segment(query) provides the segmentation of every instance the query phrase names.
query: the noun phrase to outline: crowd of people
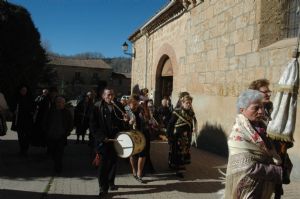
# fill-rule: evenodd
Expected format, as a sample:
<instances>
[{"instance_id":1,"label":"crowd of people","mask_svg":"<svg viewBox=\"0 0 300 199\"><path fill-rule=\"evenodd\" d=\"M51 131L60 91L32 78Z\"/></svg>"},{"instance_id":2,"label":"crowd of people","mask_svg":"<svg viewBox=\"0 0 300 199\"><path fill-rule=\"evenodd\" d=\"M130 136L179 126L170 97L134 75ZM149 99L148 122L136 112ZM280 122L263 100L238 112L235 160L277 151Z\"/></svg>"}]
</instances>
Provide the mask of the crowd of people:
<instances>
[{"instance_id":1,"label":"crowd of people","mask_svg":"<svg viewBox=\"0 0 300 199\"><path fill-rule=\"evenodd\" d=\"M11 117L12 121L11 130L16 132L18 136L19 150L20 157L27 157L30 146L47 148L47 153L53 160L53 168L56 173L61 173L63 168L63 153L67 142L67 138L74 128L77 137L76 143L85 143L86 134L88 134L88 144L101 158L101 163L98 167L99 173L99 185L101 194L106 194L108 189L113 190L118 189L114 182L116 173L117 163L117 155L113 145L116 134L122 131L128 131L135 129L142 133L145 139L145 145L142 151L130 157L129 160L132 170L133 177L141 183L145 183L142 177L145 175L146 170L152 173L154 170L150 157L150 140L159 139L161 134L167 138L168 119L170 121L173 109L169 98L163 98L161 107L155 108L153 100L148 98L148 90L144 89L126 99L119 102L115 97L113 90L108 88L101 91L97 99L96 93L91 91L83 95L75 107L73 113L66 105L65 98L59 94L56 88L43 89L41 95L34 98L27 85L23 85L18 88L15 104L9 109L3 94L0 95L1 99L0 110L2 117L12 112ZM5 116L0 124L6 127Z\"/></svg>"},{"instance_id":2,"label":"crowd of people","mask_svg":"<svg viewBox=\"0 0 300 199\"><path fill-rule=\"evenodd\" d=\"M18 136L19 150L19 155L23 157L28 156L28 150L30 146L41 147L47 147L47 152L53 160L54 164L54 169L56 173L60 173L62 170L62 164L64 148L67 142L67 138L73 129L73 117L70 111L66 107L65 97L59 95L56 88L47 89L43 89L41 95L34 99L28 87L23 85L18 89L15 106L11 108L13 114L12 121L11 130L16 131Z\"/></svg>"},{"instance_id":3,"label":"crowd of people","mask_svg":"<svg viewBox=\"0 0 300 199\"><path fill-rule=\"evenodd\" d=\"M70 111L65 107L65 98L59 95L55 88L43 90L41 94L34 101L27 86L20 86L16 101L16 105L12 108L13 112L12 129L17 132L21 156L26 156L30 145L46 147L54 162L54 170L59 173L62 169L63 152L67 139L74 127L77 138L76 143L85 142L85 136L89 130L89 144L101 160L98 166L99 198L107 195L109 190L117 190L118 188L115 183L118 155L114 147L115 138L119 132L134 130L139 131L145 139L144 149L129 157L133 177L140 183L145 183L143 177L146 171L154 173L150 152L150 141L164 137L169 141L169 167L175 171L177 177L184 178L185 165L192 163L190 149L192 136L197 130L197 122L192 104L194 98L187 92L181 92L174 108L169 97L164 97L159 107L154 106L153 100L148 97L148 89L144 88L138 93L132 94L128 99L122 98L119 102L115 97L113 89L106 88L101 91L97 100L95 92L89 92L85 94L75 108L73 117ZM289 175L292 165L289 159L281 153L282 145L287 143L271 140L266 133L268 122L272 119L271 114L273 107L270 98L269 81L264 78L251 82L248 89L240 94L237 101L237 114L235 123L228 138L229 156L226 175L225 198L270 198L274 191L278 196L283 194L282 183L289 183ZM5 112L8 108L3 95L0 95L0 113Z\"/></svg>"},{"instance_id":4,"label":"crowd of people","mask_svg":"<svg viewBox=\"0 0 300 199\"><path fill-rule=\"evenodd\" d=\"M191 160L188 160L190 156L189 148L190 146L190 138L193 128L194 113L191 106L192 98L188 93L180 100L180 105L176 110L176 118L172 117L173 108L170 105L167 98L162 100L162 106L156 110L152 101L148 96L148 90L143 88L139 94L132 94L128 100L121 102L114 100L114 93L112 89L105 88L102 95L102 100L96 103L90 117L90 130L95 140L96 154L100 154L101 160L99 167L99 174L98 178L100 191L100 197L105 196L109 190L116 190L115 180L117 159L117 153L114 148L115 136L121 131L125 131L136 130L143 134L145 141L144 149L129 157L129 162L131 166L133 176L139 183L146 183L143 179L147 166L149 172L153 172L154 170L151 160L150 149L150 143L151 139L157 139L160 133L164 133L169 138L170 148L170 156L174 157L169 160L170 167L174 168L178 177L183 177L181 172L184 164L189 164ZM178 116L180 119L178 133L171 133L177 126ZM172 120L174 123L168 122ZM189 117L184 119L187 115ZM161 131L163 128L166 130Z\"/></svg>"}]
</instances>

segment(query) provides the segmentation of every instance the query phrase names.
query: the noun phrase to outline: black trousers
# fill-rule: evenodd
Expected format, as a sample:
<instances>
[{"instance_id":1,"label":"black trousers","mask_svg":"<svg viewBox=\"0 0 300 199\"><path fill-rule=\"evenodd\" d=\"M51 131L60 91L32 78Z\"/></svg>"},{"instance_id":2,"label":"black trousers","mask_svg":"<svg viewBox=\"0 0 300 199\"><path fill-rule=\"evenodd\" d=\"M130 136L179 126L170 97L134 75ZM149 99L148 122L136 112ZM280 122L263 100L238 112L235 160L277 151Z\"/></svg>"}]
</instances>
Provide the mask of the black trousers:
<instances>
[{"instance_id":1,"label":"black trousers","mask_svg":"<svg viewBox=\"0 0 300 199\"><path fill-rule=\"evenodd\" d=\"M115 184L115 179L117 167L117 155L114 148L112 143L109 143L104 145L101 151L101 159L100 164L98 170L98 180L100 189L100 193L102 191L107 192L109 188L109 186L111 186Z\"/></svg>"},{"instance_id":2,"label":"black trousers","mask_svg":"<svg viewBox=\"0 0 300 199\"><path fill-rule=\"evenodd\" d=\"M29 136L29 132L24 130L21 131L20 129L17 133L18 135L18 140L20 148L20 153L27 153L29 146L30 139Z\"/></svg>"},{"instance_id":3,"label":"black trousers","mask_svg":"<svg viewBox=\"0 0 300 199\"><path fill-rule=\"evenodd\" d=\"M65 138L60 138L62 139L49 139L47 142L49 152L54 163L54 170L57 172L61 172L62 168L63 155L65 144Z\"/></svg>"}]
</instances>

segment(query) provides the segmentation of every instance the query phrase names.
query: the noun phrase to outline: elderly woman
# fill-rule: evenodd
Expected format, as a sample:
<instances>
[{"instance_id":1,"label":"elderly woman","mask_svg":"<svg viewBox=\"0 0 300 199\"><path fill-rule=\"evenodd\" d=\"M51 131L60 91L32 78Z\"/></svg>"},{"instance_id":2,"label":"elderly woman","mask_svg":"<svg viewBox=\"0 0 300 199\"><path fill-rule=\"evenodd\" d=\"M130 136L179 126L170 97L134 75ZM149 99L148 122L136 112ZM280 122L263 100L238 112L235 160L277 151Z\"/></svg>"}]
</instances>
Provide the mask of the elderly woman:
<instances>
[{"instance_id":1,"label":"elderly woman","mask_svg":"<svg viewBox=\"0 0 300 199\"><path fill-rule=\"evenodd\" d=\"M270 198L274 190L276 183L280 183L282 179L281 159L277 154L272 144L266 136L265 127L264 123L262 121L264 115L263 98L264 96L258 91L248 89L239 96L237 103L237 108L238 114L234 125L228 139L229 153L229 157L226 176L225 197L226 199L231 198L237 199L246 198L265 199Z\"/></svg>"}]
</instances>

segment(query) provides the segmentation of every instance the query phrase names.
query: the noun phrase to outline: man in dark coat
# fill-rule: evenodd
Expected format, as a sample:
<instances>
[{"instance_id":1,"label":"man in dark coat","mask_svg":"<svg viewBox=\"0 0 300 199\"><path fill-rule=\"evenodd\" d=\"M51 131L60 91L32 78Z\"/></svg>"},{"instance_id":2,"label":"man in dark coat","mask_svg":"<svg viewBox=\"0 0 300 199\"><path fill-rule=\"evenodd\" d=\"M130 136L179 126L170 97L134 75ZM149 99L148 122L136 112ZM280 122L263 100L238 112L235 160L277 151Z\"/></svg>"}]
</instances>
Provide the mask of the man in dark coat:
<instances>
[{"instance_id":1,"label":"man in dark coat","mask_svg":"<svg viewBox=\"0 0 300 199\"><path fill-rule=\"evenodd\" d=\"M23 156L27 156L27 152L29 148L30 139L30 135L32 130L33 122L33 100L29 91L28 87L24 85L23 85L19 88L17 96L16 101L17 102L14 109L14 113L11 130L16 131L17 131L19 144L20 148L20 155Z\"/></svg>"},{"instance_id":2,"label":"man in dark coat","mask_svg":"<svg viewBox=\"0 0 300 199\"><path fill-rule=\"evenodd\" d=\"M89 127L89 119L93 105L93 104L88 95L85 95L81 101L80 99L80 101L75 108L74 113L74 124L76 128L76 131L77 139L76 143L79 143L80 137L81 135L82 139L82 143L84 143L84 140L86 132Z\"/></svg>"},{"instance_id":3,"label":"man in dark coat","mask_svg":"<svg viewBox=\"0 0 300 199\"><path fill-rule=\"evenodd\" d=\"M52 107L48 113L45 119L44 124L44 128L46 133L46 137L48 149L50 154L53 159L54 163L54 171L59 174L62 170L62 162L64 149L67 137L69 136L73 128L73 119L71 114L70 111L65 108L65 99L62 97L58 96L55 100L55 107Z\"/></svg>"},{"instance_id":4,"label":"man in dark coat","mask_svg":"<svg viewBox=\"0 0 300 199\"><path fill-rule=\"evenodd\" d=\"M117 160L117 155L113 145L113 139L115 139L117 133L122 130L124 126L123 122L127 120L127 117L118 109L122 109L122 106L113 101L114 97L114 93L112 89L105 88L102 95L102 100L96 103L92 112L90 120L90 130L93 135L95 139L96 145L95 143L97 153L99 153L101 157L100 164L98 170L98 179L100 191L99 196L104 197L108 194L108 189L113 190L117 190L117 187L115 185L116 166ZM116 104L118 107L120 108L116 108Z\"/></svg>"}]
</instances>

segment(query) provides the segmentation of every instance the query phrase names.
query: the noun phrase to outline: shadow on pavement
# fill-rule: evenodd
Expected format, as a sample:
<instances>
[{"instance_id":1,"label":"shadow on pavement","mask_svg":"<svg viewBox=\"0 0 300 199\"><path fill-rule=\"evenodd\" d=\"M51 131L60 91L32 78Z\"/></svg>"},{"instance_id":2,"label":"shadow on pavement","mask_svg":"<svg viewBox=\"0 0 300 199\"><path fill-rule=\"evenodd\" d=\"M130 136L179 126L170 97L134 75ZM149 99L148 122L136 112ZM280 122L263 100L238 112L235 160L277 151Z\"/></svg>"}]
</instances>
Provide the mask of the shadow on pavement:
<instances>
[{"instance_id":1,"label":"shadow on pavement","mask_svg":"<svg viewBox=\"0 0 300 199\"><path fill-rule=\"evenodd\" d=\"M196 148L192 147L191 150L191 164L186 165L186 169L185 176L184 180L191 180L189 181L200 179L217 179L221 177L220 173L217 169L224 169L226 166L227 159L216 155L206 151L200 150ZM168 167L168 147L169 147L167 143L159 142L152 142L151 145L151 153L152 155L151 159L157 172L154 174L174 173L176 172ZM172 174L170 174L169 178L172 178ZM164 176L167 177L169 176Z\"/></svg>"},{"instance_id":2,"label":"shadow on pavement","mask_svg":"<svg viewBox=\"0 0 300 199\"><path fill-rule=\"evenodd\" d=\"M15 199L19 198L34 199L41 199L42 195L42 193L32 192L25 191L13 190L0 189L0 194L1 198L6 199Z\"/></svg>"},{"instance_id":3,"label":"shadow on pavement","mask_svg":"<svg viewBox=\"0 0 300 199\"><path fill-rule=\"evenodd\" d=\"M37 177L41 177L48 176L47 170L49 170L47 167L50 162L47 159L45 150L41 149L37 153L36 149L32 149L33 153L31 153L26 157L19 156L18 152L19 150L18 142L15 140L1 140L0 145L1 150L0 153L0 177L13 178L25 178L29 179Z\"/></svg>"},{"instance_id":4,"label":"shadow on pavement","mask_svg":"<svg viewBox=\"0 0 300 199\"><path fill-rule=\"evenodd\" d=\"M118 192L114 192L108 194L112 197L114 196L127 195L148 194L176 191L184 193L212 193L224 188L224 184L223 186L220 182L211 182L207 181L205 182L180 182L168 183L164 185L121 185L120 188L128 188L141 189L141 191L134 191Z\"/></svg>"},{"instance_id":5,"label":"shadow on pavement","mask_svg":"<svg viewBox=\"0 0 300 199\"><path fill-rule=\"evenodd\" d=\"M221 126L222 125L217 125L211 124L207 121L203 126L199 133L199 135L197 139L197 145L199 149L202 149L220 155L224 157L228 157L228 151L227 138L225 132Z\"/></svg>"},{"instance_id":6,"label":"shadow on pavement","mask_svg":"<svg viewBox=\"0 0 300 199\"><path fill-rule=\"evenodd\" d=\"M3 189L5 190L0 190L0 194L1 198L6 199L16 199L20 198L29 199L46 199L50 198L61 199L95 199L98 197L95 195L67 195L59 194L43 195L43 193L31 192L27 191L13 190L7 190Z\"/></svg>"},{"instance_id":7,"label":"shadow on pavement","mask_svg":"<svg viewBox=\"0 0 300 199\"><path fill-rule=\"evenodd\" d=\"M54 175L53 168L53 163L47 152L46 148L38 147L30 147L28 153L26 157L19 156L19 146L17 140L8 140L0 139L0 146L1 149L0 154L0 177L7 178L20 178L33 179L39 177L45 177ZM63 172L59 175L62 177L76 177L88 180L96 177L97 173L97 169L92 166L93 155L92 151L87 144L75 144L75 140L69 139L66 148L65 146L63 165ZM129 174L131 171L129 163L126 159L119 159L119 165L118 174Z\"/></svg>"},{"instance_id":8,"label":"shadow on pavement","mask_svg":"<svg viewBox=\"0 0 300 199\"><path fill-rule=\"evenodd\" d=\"M54 175L53 168L53 163L47 152L46 148L38 147L30 147L28 153L27 157L18 156L19 148L17 140L5 140L1 139L0 142L0 178L7 178L12 179L17 178L32 179L42 177L46 177ZM63 177L76 177L81 178L87 180L96 178L97 173L97 169L92 166L92 162L93 156L91 150L87 144L75 144L75 140L68 140L67 146L65 147L63 165L63 170L60 176ZM131 173L129 167L125 169L123 168L117 173Z\"/></svg>"}]
</instances>

